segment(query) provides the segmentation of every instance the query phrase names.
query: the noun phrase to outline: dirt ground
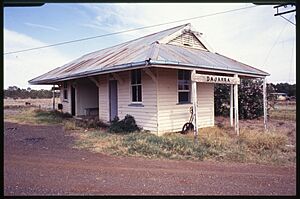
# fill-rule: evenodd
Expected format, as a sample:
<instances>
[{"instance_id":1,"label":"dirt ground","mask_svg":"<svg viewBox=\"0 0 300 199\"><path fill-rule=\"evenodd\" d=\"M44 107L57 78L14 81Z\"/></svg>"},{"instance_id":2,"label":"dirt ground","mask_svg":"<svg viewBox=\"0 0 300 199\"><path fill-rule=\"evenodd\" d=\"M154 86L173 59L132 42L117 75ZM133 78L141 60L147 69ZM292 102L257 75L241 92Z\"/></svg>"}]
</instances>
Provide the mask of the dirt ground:
<instances>
[{"instance_id":1,"label":"dirt ground","mask_svg":"<svg viewBox=\"0 0 300 199\"><path fill-rule=\"evenodd\" d=\"M37 126L4 122L4 195L102 195L296 195L296 166L265 166L253 164L227 163L193 161L155 160L131 157L116 157L72 148L74 139L70 133L64 132L61 125Z\"/></svg>"}]
</instances>

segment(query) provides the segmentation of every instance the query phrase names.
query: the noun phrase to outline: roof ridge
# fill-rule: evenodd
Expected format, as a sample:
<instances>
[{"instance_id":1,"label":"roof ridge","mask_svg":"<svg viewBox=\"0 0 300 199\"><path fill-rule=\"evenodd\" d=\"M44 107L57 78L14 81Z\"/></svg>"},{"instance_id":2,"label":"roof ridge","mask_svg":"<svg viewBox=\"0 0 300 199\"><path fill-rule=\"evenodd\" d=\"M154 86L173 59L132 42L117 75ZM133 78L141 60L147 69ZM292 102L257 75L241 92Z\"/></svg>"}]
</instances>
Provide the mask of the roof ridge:
<instances>
[{"instance_id":1,"label":"roof ridge","mask_svg":"<svg viewBox=\"0 0 300 199\"><path fill-rule=\"evenodd\" d=\"M137 40L142 39L146 37L148 37L152 35L161 33L162 32L177 28L182 26L183 27L187 26L188 25L192 25L189 23L184 24L180 25L170 28L157 32L146 35L138 38L134 39L118 44L114 45L115 46L110 46L96 51L86 54L78 58L78 59L81 58L86 57L84 56L90 55L94 53L100 52L100 51L115 47L120 46L118 45L123 45ZM156 41L151 42L153 43Z\"/></svg>"}]
</instances>

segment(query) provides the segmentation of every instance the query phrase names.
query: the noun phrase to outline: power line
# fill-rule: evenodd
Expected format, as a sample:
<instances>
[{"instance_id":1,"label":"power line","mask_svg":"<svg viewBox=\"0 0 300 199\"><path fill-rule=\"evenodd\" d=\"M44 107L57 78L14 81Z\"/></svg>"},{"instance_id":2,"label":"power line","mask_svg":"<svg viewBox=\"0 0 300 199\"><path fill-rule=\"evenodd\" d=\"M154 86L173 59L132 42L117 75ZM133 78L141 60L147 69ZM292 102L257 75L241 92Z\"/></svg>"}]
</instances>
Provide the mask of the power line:
<instances>
[{"instance_id":1,"label":"power line","mask_svg":"<svg viewBox=\"0 0 300 199\"><path fill-rule=\"evenodd\" d=\"M124 33L129 32L155 27L165 25L179 22L201 18L218 15L236 11L250 8L257 7L255 4L254 6L250 6L241 8L224 11L200 16L174 21L147 26L121 31L106 34L90 37L88 37L80 39L67 41L53 44L37 47L26 49L15 51L4 53L4 55L19 53L29 51L36 50L44 48L52 47L72 43L84 41L107 36L115 35Z\"/></svg>"},{"instance_id":2,"label":"power line","mask_svg":"<svg viewBox=\"0 0 300 199\"><path fill-rule=\"evenodd\" d=\"M290 60L290 64L289 77L289 81L290 83L291 76L291 72L293 64L294 49L295 43L296 42L293 42L292 49L291 57Z\"/></svg>"},{"instance_id":3,"label":"power line","mask_svg":"<svg viewBox=\"0 0 300 199\"><path fill-rule=\"evenodd\" d=\"M285 29L288 23L285 23L281 31L277 37L276 41L274 43L271 48L270 48L266 57L264 61L263 66L264 66L267 61L272 50L277 43L282 33ZM290 18L291 20L291 17Z\"/></svg>"}]
</instances>

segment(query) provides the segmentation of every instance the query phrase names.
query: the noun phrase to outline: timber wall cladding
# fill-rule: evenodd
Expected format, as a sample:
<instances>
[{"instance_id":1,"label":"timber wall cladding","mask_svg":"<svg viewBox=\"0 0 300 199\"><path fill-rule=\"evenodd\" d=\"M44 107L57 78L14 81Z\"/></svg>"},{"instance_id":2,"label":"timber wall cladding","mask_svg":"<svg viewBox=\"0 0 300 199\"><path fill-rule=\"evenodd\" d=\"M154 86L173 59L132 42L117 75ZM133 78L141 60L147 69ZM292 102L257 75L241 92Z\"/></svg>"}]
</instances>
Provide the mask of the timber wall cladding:
<instances>
[{"instance_id":1,"label":"timber wall cladding","mask_svg":"<svg viewBox=\"0 0 300 199\"><path fill-rule=\"evenodd\" d=\"M120 119L124 118L126 114L130 114L135 118L137 125L141 126L144 130L148 130L152 132L157 132L157 108L156 83L141 69L142 92L142 106L131 106L131 81L130 71L126 71L124 72L118 73L123 81L121 85L118 81L118 115ZM153 73L155 71L152 69Z\"/></svg>"},{"instance_id":2,"label":"timber wall cladding","mask_svg":"<svg viewBox=\"0 0 300 199\"><path fill-rule=\"evenodd\" d=\"M204 83L197 83L197 93L198 107L197 105L198 111L198 123L199 127L207 127L214 126L214 84Z\"/></svg>"},{"instance_id":3,"label":"timber wall cladding","mask_svg":"<svg viewBox=\"0 0 300 199\"><path fill-rule=\"evenodd\" d=\"M98 91L99 97L99 119L105 121L109 121L109 100L108 83L108 75L100 75L99 77L99 81L100 87L98 88L99 92Z\"/></svg>"},{"instance_id":4,"label":"timber wall cladding","mask_svg":"<svg viewBox=\"0 0 300 199\"><path fill-rule=\"evenodd\" d=\"M190 115L189 110L193 103L185 104L178 104L177 78L177 70L165 69L158 69L158 123L158 130L160 134L165 132L176 131L181 131L182 127L185 123L189 121ZM199 127L206 127L214 125L214 89L213 84L205 84L197 83L198 114L198 123Z\"/></svg>"},{"instance_id":5,"label":"timber wall cladding","mask_svg":"<svg viewBox=\"0 0 300 199\"><path fill-rule=\"evenodd\" d=\"M60 100L63 106L63 107L62 111L65 112L72 114L71 113L71 84L72 83L68 82L67 91L68 89L68 99L66 100L64 100L63 93L64 93L64 89L62 85L61 87L60 92Z\"/></svg>"}]
</instances>

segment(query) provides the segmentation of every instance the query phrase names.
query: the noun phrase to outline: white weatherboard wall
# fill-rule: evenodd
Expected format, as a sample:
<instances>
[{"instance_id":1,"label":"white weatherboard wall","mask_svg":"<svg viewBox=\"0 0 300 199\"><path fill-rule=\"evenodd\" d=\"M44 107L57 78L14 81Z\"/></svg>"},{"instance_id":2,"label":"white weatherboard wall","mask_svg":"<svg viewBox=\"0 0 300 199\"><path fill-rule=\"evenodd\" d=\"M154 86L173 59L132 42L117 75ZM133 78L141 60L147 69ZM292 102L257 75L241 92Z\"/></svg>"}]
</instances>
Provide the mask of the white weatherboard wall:
<instances>
[{"instance_id":1,"label":"white weatherboard wall","mask_svg":"<svg viewBox=\"0 0 300 199\"><path fill-rule=\"evenodd\" d=\"M142 101L141 106L133 106L131 99L131 80L130 71L126 71L124 72L118 73L123 82L121 85L118 81L118 118L123 119L127 113L135 117L137 125L141 126L144 130L148 130L155 133L157 132L157 115L156 88L156 84L142 69L141 73L142 89ZM156 72L152 68L152 72Z\"/></svg>"},{"instance_id":2,"label":"white weatherboard wall","mask_svg":"<svg viewBox=\"0 0 300 199\"><path fill-rule=\"evenodd\" d=\"M98 88L95 83L90 80L86 78L75 81L77 85L76 88L76 100L75 98L76 104L76 115L85 115L85 109L88 108L95 108L99 107L98 100Z\"/></svg>"},{"instance_id":3,"label":"white weatherboard wall","mask_svg":"<svg viewBox=\"0 0 300 199\"><path fill-rule=\"evenodd\" d=\"M118 118L123 119L127 113L128 114L133 115L138 125L151 132L161 134L168 132L180 131L185 123L189 121L190 115L189 110L193 103L185 104L178 104L177 77L177 69L150 68L157 79L157 85L142 69L142 106L132 106L131 100L130 71L125 71L116 74L122 79L122 83L118 82ZM214 126L214 84L201 83L197 83L198 113L198 122L199 128L204 127ZM99 119L108 122L109 120L109 92L108 85L109 79L114 79L108 75L100 75L98 78L100 86L98 89L98 100L96 96L88 98L97 99L99 104ZM71 113L71 95L70 82L68 85L68 102L64 102L62 94L61 95L61 100L63 104L63 111ZM78 82L77 84L76 93L85 92L89 93L89 86L83 86ZM82 101L77 99L77 109L78 113L82 113L83 109L78 107ZM60 92L63 93L62 87ZM97 92L91 92L94 94Z\"/></svg>"},{"instance_id":4,"label":"white weatherboard wall","mask_svg":"<svg viewBox=\"0 0 300 199\"><path fill-rule=\"evenodd\" d=\"M99 119L106 122L109 121L109 98L108 81L108 75L102 75L98 76L98 79L100 86L98 89L99 99Z\"/></svg>"},{"instance_id":5,"label":"white weatherboard wall","mask_svg":"<svg viewBox=\"0 0 300 199\"><path fill-rule=\"evenodd\" d=\"M178 104L177 78L177 70L173 69L158 69L157 74L158 72L158 128L159 134L167 132L181 131L184 124L190 120L190 114L189 110L193 103L185 104ZM198 122L199 128L203 127L214 126L214 88L213 84L207 84L197 83L198 112Z\"/></svg>"},{"instance_id":6,"label":"white weatherboard wall","mask_svg":"<svg viewBox=\"0 0 300 199\"><path fill-rule=\"evenodd\" d=\"M205 127L209 127L214 126L214 84L208 83L197 83L197 93L198 107L197 105L198 111L198 122L199 128Z\"/></svg>"},{"instance_id":7,"label":"white weatherboard wall","mask_svg":"<svg viewBox=\"0 0 300 199\"><path fill-rule=\"evenodd\" d=\"M71 82L66 83L68 84L67 87L68 85L67 91L68 89L68 98L69 99L65 100L63 95L64 91L64 89L63 84L60 88L60 100L63 106L63 107L62 111L65 112L72 114L71 113Z\"/></svg>"}]
</instances>

